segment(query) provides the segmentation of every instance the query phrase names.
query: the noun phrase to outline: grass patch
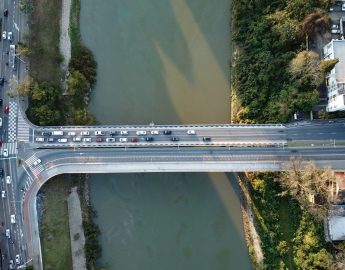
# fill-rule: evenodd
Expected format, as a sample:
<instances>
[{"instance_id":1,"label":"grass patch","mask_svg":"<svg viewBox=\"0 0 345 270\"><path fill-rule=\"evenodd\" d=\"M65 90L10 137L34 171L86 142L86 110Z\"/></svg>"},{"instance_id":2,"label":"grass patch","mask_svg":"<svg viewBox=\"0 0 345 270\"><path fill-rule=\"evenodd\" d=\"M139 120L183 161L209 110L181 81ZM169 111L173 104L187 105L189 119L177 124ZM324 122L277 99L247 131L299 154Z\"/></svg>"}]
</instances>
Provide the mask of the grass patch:
<instances>
[{"instance_id":1,"label":"grass patch","mask_svg":"<svg viewBox=\"0 0 345 270\"><path fill-rule=\"evenodd\" d=\"M51 82L56 84L60 84L60 65L63 59L59 49L60 23L62 4L62 0L33 0L33 10L30 17L30 35L29 39L30 57L29 56L30 64L30 74L38 83L47 82Z\"/></svg>"},{"instance_id":2,"label":"grass patch","mask_svg":"<svg viewBox=\"0 0 345 270\"><path fill-rule=\"evenodd\" d=\"M42 188L41 190L44 195L44 213L40 227L40 234L44 269L53 269L68 270L72 269L72 260L70 240L69 221L68 217L67 198L70 188L75 185L75 181L72 181L67 175L55 177L47 182Z\"/></svg>"}]
</instances>

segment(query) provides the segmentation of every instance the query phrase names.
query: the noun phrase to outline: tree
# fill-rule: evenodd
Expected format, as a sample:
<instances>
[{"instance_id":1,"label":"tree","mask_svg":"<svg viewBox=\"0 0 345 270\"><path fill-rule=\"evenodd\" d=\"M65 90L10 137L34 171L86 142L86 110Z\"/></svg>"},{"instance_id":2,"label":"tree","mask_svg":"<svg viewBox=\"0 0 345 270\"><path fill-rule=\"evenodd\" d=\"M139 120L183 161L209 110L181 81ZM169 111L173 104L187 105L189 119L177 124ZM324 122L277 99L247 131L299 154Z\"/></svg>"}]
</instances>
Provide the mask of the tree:
<instances>
[{"instance_id":1,"label":"tree","mask_svg":"<svg viewBox=\"0 0 345 270\"><path fill-rule=\"evenodd\" d=\"M329 205L332 199L332 190L334 179L334 177L330 168L321 169L317 167L311 162L304 163L301 159L292 159L287 172L283 173L279 179L282 185L286 189L281 195L289 194L295 198L299 202L302 209L306 209L312 213L317 218L322 219L329 208Z\"/></svg>"},{"instance_id":2,"label":"tree","mask_svg":"<svg viewBox=\"0 0 345 270\"><path fill-rule=\"evenodd\" d=\"M23 43L19 42L18 41L18 45L16 49L16 55L27 57L30 55L30 51L27 45Z\"/></svg>"},{"instance_id":3,"label":"tree","mask_svg":"<svg viewBox=\"0 0 345 270\"><path fill-rule=\"evenodd\" d=\"M90 87L89 83L86 79L85 77L80 71L74 70L70 75L70 76L67 83L68 85L68 90L69 94L81 97L84 97L87 92L88 92Z\"/></svg>"},{"instance_id":4,"label":"tree","mask_svg":"<svg viewBox=\"0 0 345 270\"><path fill-rule=\"evenodd\" d=\"M21 11L25 14L29 14L31 13L33 9L33 5L31 0L20 0L19 5L19 7L20 11Z\"/></svg>"},{"instance_id":5,"label":"tree","mask_svg":"<svg viewBox=\"0 0 345 270\"><path fill-rule=\"evenodd\" d=\"M312 36L313 36L317 33L322 33L326 32L329 28L330 23L331 21L329 16L324 13L320 11L316 11L316 12L311 13L305 17L300 26L302 31L305 35Z\"/></svg>"},{"instance_id":6,"label":"tree","mask_svg":"<svg viewBox=\"0 0 345 270\"><path fill-rule=\"evenodd\" d=\"M339 59L331 59L329 60L324 60L320 62L320 70L325 74L329 73L335 66L339 61Z\"/></svg>"},{"instance_id":7,"label":"tree","mask_svg":"<svg viewBox=\"0 0 345 270\"><path fill-rule=\"evenodd\" d=\"M83 109L79 109L75 110L74 115L74 124L79 125L92 125L96 123L96 121L95 117L84 108Z\"/></svg>"},{"instance_id":8,"label":"tree","mask_svg":"<svg viewBox=\"0 0 345 270\"><path fill-rule=\"evenodd\" d=\"M309 51L301 51L296 55L294 59L290 62L289 71L293 78L296 87L301 91L309 91L317 88L324 80L324 78L320 68L320 61L319 57L315 52Z\"/></svg>"},{"instance_id":9,"label":"tree","mask_svg":"<svg viewBox=\"0 0 345 270\"><path fill-rule=\"evenodd\" d=\"M35 122L38 122L39 125L56 125L60 119L60 115L59 111L51 109L48 105L41 105L43 106L39 106L31 108L31 114L34 118Z\"/></svg>"}]
</instances>

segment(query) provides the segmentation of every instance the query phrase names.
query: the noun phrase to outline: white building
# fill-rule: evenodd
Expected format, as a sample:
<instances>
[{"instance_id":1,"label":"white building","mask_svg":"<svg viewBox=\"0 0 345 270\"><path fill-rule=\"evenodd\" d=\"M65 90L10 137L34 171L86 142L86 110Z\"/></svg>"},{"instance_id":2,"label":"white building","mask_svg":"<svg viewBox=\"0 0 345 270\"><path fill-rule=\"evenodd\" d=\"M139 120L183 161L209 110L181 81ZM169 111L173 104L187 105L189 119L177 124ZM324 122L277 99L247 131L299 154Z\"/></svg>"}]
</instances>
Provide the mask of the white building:
<instances>
[{"instance_id":1,"label":"white building","mask_svg":"<svg viewBox=\"0 0 345 270\"><path fill-rule=\"evenodd\" d=\"M333 40L325 46L323 50L324 60L339 59L339 61L328 75L326 79L326 84L328 92L328 103L326 109L328 112L341 111L345 110L345 40Z\"/></svg>"},{"instance_id":2,"label":"white building","mask_svg":"<svg viewBox=\"0 0 345 270\"><path fill-rule=\"evenodd\" d=\"M326 231L325 229L326 237L326 241L341 241L345 240L345 205L332 205L330 211L329 215L325 221Z\"/></svg>"}]
</instances>

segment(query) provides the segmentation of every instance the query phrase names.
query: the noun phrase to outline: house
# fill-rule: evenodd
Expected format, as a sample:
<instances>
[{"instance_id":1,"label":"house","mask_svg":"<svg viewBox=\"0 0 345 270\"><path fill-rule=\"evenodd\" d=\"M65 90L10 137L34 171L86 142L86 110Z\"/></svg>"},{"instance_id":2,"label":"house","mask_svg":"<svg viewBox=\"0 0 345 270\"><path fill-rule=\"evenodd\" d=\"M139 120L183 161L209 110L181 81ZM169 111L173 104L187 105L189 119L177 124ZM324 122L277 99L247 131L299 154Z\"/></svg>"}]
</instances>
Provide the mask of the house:
<instances>
[{"instance_id":1,"label":"house","mask_svg":"<svg viewBox=\"0 0 345 270\"><path fill-rule=\"evenodd\" d=\"M324 60L339 59L339 61L327 76L326 80L326 84L328 93L328 103L326 107L326 111L330 112L339 111L345 111L345 40L333 40L325 46L323 52Z\"/></svg>"},{"instance_id":2,"label":"house","mask_svg":"<svg viewBox=\"0 0 345 270\"><path fill-rule=\"evenodd\" d=\"M329 241L340 241L345 240L345 205L332 205L328 216L325 221L325 230L326 240Z\"/></svg>"}]
</instances>

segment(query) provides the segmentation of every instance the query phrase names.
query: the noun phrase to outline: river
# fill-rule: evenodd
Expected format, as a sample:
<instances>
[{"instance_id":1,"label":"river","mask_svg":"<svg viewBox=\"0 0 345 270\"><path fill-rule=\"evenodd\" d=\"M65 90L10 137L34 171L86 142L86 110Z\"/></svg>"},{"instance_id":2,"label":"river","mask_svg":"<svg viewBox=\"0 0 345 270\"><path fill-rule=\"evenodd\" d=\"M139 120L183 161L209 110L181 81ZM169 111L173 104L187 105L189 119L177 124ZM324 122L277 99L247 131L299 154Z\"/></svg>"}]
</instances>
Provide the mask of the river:
<instances>
[{"instance_id":1,"label":"river","mask_svg":"<svg viewBox=\"0 0 345 270\"><path fill-rule=\"evenodd\" d=\"M216 4L209 0L150 0L140 1L104 0L100 1L83 0L80 21L83 41L94 53L98 66L98 79L89 109L102 124L169 124L192 123L228 123L230 119L229 69L230 51L230 0L218 0ZM103 250L100 262L115 270L177 270L251 269L248 254L244 239L237 184L232 174L220 173L151 173L147 174L125 174L93 175L91 182L91 200L98 214L96 221L102 232L100 239Z\"/></svg>"}]
</instances>

